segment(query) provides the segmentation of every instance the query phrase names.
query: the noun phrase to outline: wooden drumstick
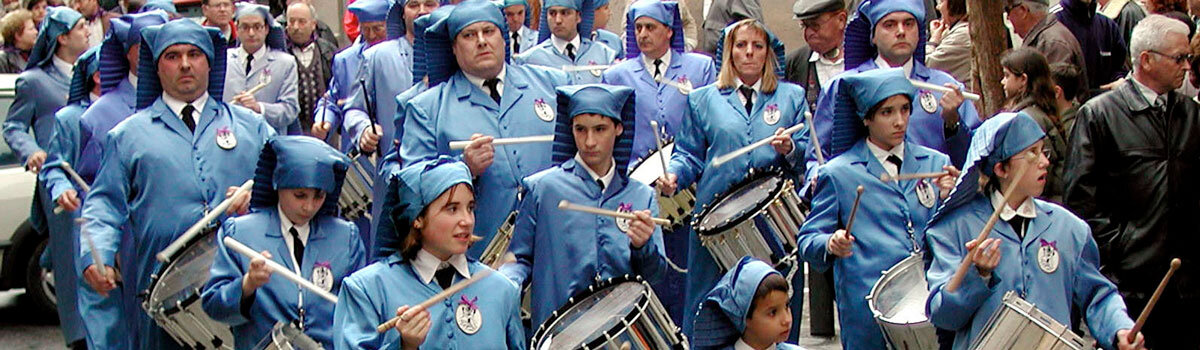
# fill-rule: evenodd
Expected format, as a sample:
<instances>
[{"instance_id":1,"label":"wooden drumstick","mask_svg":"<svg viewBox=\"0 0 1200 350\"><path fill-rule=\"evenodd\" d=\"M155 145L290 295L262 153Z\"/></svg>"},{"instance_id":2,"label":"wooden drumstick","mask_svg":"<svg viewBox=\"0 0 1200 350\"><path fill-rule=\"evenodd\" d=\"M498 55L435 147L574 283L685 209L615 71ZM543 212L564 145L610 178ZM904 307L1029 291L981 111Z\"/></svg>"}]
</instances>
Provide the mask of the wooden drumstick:
<instances>
[{"instance_id":1,"label":"wooden drumstick","mask_svg":"<svg viewBox=\"0 0 1200 350\"><path fill-rule=\"evenodd\" d=\"M226 246L251 259L263 259L267 267L272 270L273 274L279 275L311 291L332 303L337 304L337 297L291 270L270 259L269 259L233 238L227 236L222 240Z\"/></svg>"},{"instance_id":2,"label":"wooden drumstick","mask_svg":"<svg viewBox=\"0 0 1200 350\"><path fill-rule=\"evenodd\" d=\"M611 217L632 220L637 220L637 216L631 213L617 211L574 204L566 200L559 201L558 209L577 211ZM671 224L669 220L661 218L652 217L651 220L656 224L663 226L667 226Z\"/></svg>"},{"instance_id":3,"label":"wooden drumstick","mask_svg":"<svg viewBox=\"0 0 1200 350\"><path fill-rule=\"evenodd\" d=\"M541 142L552 142L554 139L554 135L539 135L535 136L518 137L508 138L497 138L492 141L493 146L513 145L517 144ZM464 149L474 141L468 140L462 141L453 141L449 143L449 148L452 150L460 150Z\"/></svg>"},{"instance_id":4,"label":"wooden drumstick","mask_svg":"<svg viewBox=\"0 0 1200 350\"><path fill-rule=\"evenodd\" d=\"M918 80L910 79L910 81L914 87L921 89L930 90L936 91L944 93L949 93L955 90L944 86L933 84ZM964 98L974 101L980 101L981 97L979 94L969 92L965 91L961 91Z\"/></svg>"},{"instance_id":5,"label":"wooden drumstick","mask_svg":"<svg viewBox=\"0 0 1200 350\"><path fill-rule=\"evenodd\" d=\"M743 155L757 148L770 143L778 135L772 135L758 141L723 155L718 156L713 159L712 164L713 167L719 167L725 163L733 159ZM800 123L783 131L780 135L789 135L798 131L805 125Z\"/></svg>"},{"instance_id":6,"label":"wooden drumstick","mask_svg":"<svg viewBox=\"0 0 1200 350\"><path fill-rule=\"evenodd\" d=\"M854 203L851 209L849 218L845 227L845 231L847 236L851 236L851 230L854 223L857 211L860 203L861 197L865 189L863 185L859 185L856 190L856 195Z\"/></svg>"},{"instance_id":7,"label":"wooden drumstick","mask_svg":"<svg viewBox=\"0 0 1200 350\"><path fill-rule=\"evenodd\" d=\"M587 71L598 70L605 70L611 67L611 65L564 65L561 70L565 72Z\"/></svg>"},{"instance_id":8,"label":"wooden drumstick","mask_svg":"<svg viewBox=\"0 0 1200 350\"><path fill-rule=\"evenodd\" d=\"M895 181L901 181L917 179L936 178L948 175L950 172L945 171L941 172L928 172L922 173L900 174L894 177L888 174L882 174L879 179L884 182Z\"/></svg>"},{"instance_id":9,"label":"wooden drumstick","mask_svg":"<svg viewBox=\"0 0 1200 350\"><path fill-rule=\"evenodd\" d=\"M74 222L80 226L80 233L87 247L90 251L90 255L92 259L93 264L106 280L113 281L112 277L108 272L108 270L102 260L99 253L96 249L94 242L89 231L84 228L85 220L82 218L78 218Z\"/></svg>"},{"instance_id":10,"label":"wooden drumstick","mask_svg":"<svg viewBox=\"0 0 1200 350\"><path fill-rule=\"evenodd\" d=\"M659 125L657 121L652 120L650 123L652 127L657 147L657 151L658 155L663 167L663 173L665 174L668 168L668 164L662 151L663 147L663 143L661 138L659 134Z\"/></svg>"},{"instance_id":11,"label":"wooden drumstick","mask_svg":"<svg viewBox=\"0 0 1200 350\"><path fill-rule=\"evenodd\" d=\"M168 262L171 257L196 235L200 233L210 222L214 220L226 211L229 206L243 194L248 195L254 182L252 179L242 184L233 194L221 202L198 221L191 226L181 235L155 256L161 262Z\"/></svg>"},{"instance_id":12,"label":"wooden drumstick","mask_svg":"<svg viewBox=\"0 0 1200 350\"><path fill-rule=\"evenodd\" d=\"M446 289L414 307L410 307L409 310L416 308L427 309L438 302L447 298L489 275L494 270L488 269L481 269L468 279L452 285ZM383 333L395 327L395 324L400 321L400 316L396 316L383 323L378 325L376 329L378 333Z\"/></svg>"},{"instance_id":13,"label":"wooden drumstick","mask_svg":"<svg viewBox=\"0 0 1200 350\"><path fill-rule=\"evenodd\" d=\"M669 86L673 87L679 90L682 94L687 95L691 93L693 89L690 87L675 81L669 79L665 79L660 75L654 79L655 82L662 83Z\"/></svg>"},{"instance_id":14,"label":"wooden drumstick","mask_svg":"<svg viewBox=\"0 0 1200 350\"><path fill-rule=\"evenodd\" d=\"M824 157L818 137L817 131L813 122L813 116L811 112L805 111L805 117L806 121L810 127L810 140L814 148L814 153L819 165L823 165L826 161Z\"/></svg>"},{"instance_id":15,"label":"wooden drumstick","mask_svg":"<svg viewBox=\"0 0 1200 350\"><path fill-rule=\"evenodd\" d=\"M1178 258L1173 258L1170 263L1170 267L1166 274L1163 278L1145 307L1140 314L1127 336L1127 340L1130 344L1134 342L1138 333L1145 323L1151 311L1160 297L1169 281L1172 276L1181 265L1181 260Z\"/></svg>"},{"instance_id":16,"label":"wooden drumstick","mask_svg":"<svg viewBox=\"0 0 1200 350\"><path fill-rule=\"evenodd\" d=\"M1012 184L1004 191L1003 196L1002 204L996 207L981 231L975 240L976 244L976 248L979 248L987 238L990 232L998 220L1002 210L1011 199L1015 192L1016 184ZM960 265L946 285L945 290L952 293L957 290L971 265L971 260L969 257L972 251L968 251L966 256L964 256ZM1021 179L1028 168L1032 166L1027 160L1019 163L1020 165L1016 171L1014 179Z\"/></svg>"},{"instance_id":17,"label":"wooden drumstick","mask_svg":"<svg viewBox=\"0 0 1200 350\"><path fill-rule=\"evenodd\" d=\"M90 192L90 186L81 177L71 166L69 162L62 162L60 165L60 169L62 169L73 181L79 189L83 192ZM66 210L61 206L56 206L53 210L54 214L59 214Z\"/></svg>"}]
</instances>

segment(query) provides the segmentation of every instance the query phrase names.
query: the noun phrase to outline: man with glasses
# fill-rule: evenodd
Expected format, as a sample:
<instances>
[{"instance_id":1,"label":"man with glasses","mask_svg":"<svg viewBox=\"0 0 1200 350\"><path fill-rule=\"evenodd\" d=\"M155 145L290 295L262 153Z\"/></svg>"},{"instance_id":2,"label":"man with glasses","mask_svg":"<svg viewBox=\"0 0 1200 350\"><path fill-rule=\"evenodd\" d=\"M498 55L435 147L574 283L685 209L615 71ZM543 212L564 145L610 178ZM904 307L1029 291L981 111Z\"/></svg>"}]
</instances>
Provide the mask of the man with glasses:
<instances>
[{"instance_id":1,"label":"man with glasses","mask_svg":"<svg viewBox=\"0 0 1200 350\"><path fill-rule=\"evenodd\" d=\"M820 0L816 1L800 0L793 5L794 18L799 24L808 45L788 54L786 59L785 76L786 80L805 87L810 109L815 109L819 94L835 76L844 71L843 49L843 41L848 18L848 14L842 0Z\"/></svg>"},{"instance_id":2,"label":"man with glasses","mask_svg":"<svg viewBox=\"0 0 1200 350\"><path fill-rule=\"evenodd\" d=\"M202 4L201 9L203 16L192 19L203 26L214 27L221 30L223 36L226 40L229 48L233 48L238 46L238 36L237 31L233 22L235 7L232 0L202 0Z\"/></svg>"},{"instance_id":3,"label":"man with glasses","mask_svg":"<svg viewBox=\"0 0 1200 350\"><path fill-rule=\"evenodd\" d=\"M241 3L238 7L236 25L241 34L241 43L237 48L228 51L226 78L223 100L228 103L242 106L259 114L281 135L298 135L303 132L297 117L299 110L296 60L286 53L286 42L282 27L275 23L266 6L249 3Z\"/></svg>"},{"instance_id":4,"label":"man with glasses","mask_svg":"<svg viewBox=\"0 0 1200 350\"><path fill-rule=\"evenodd\" d=\"M1192 224L1195 213L1200 212L1200 184L1193 180L1200 175L1200 168L1195 161L1200 155L1200 106L1189 97L1175 92L1191 69L1187 27L1183 22L1160 15L1151 15L1133 29L1130 51L1134 56L1132 76L1117 87L1085 103L1078 112L1064 177L1066 185L1065 201L1072 210L1087 220L1099 248L1102 273L1115 282L1125 299L1131 316L1141 313L1173 258L1181 258L1184 263L1163 293L1143 330L1149 349L1198 349L1200 338L1188 320L1200 312L1200 274L1194 265L1199 254L1193 249L1198 241Z\"/></svg>"},{"instance_id":5,"label":"man with glasses","mask_svg":"<svg viewBox=\"0 0 1200 350\"><path fill-rule=\"evenodd\" d=\"M1079 42L1071 32L1053 16L1048 14L1048 0L1007 0L1005 8L1008 19L1017 35L1023 39L1023 46L1036 49L1046 57L1050 64L1059 63L1066 63L1074 65L1080 69L1082 77L1086 78L1086 62Z\"/></svg>"}]
</instances>

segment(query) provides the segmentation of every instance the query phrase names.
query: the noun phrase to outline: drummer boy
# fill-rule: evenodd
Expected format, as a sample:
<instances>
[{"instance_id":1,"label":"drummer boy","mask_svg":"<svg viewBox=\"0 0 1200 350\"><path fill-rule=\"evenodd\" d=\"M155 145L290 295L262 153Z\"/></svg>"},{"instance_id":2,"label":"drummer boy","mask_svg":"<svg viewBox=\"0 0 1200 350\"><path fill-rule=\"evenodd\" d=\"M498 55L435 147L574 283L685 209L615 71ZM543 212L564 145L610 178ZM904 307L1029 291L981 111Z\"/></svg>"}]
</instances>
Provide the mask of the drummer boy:
<instances>
[{"instance_id":1,"label":"drummer boy","mask_svg":"<svg viewBox=\"0 0 1200 350\"><path fill-rule=\"evenodd\" d=\"M261 250L262 255L291 270L327 292L335 294L340 290L343 278L365 265L366 255L356 225L337 217L338 197L349 163L349 159L316 138L300 136L279 136L268 140L261 153L256 172L250 214L226 220L219 234L220 240L230 237L256 250ZM326 348L332 348L333 316L335 305L281 277L272 278L264 260L247 258L221 244L210 270L210 279L204 288L202 296L204 310L216 320L232 326L236 349L249 349L270 334L272 327L279 322L292 323Z\"/></svg>"},{"instance_id":2,"label":"drummer boy","mask_svg":"<svg viewBox=\"0 0 1200 350\"><path fill-rule=\"evenodd\" d=\"M789 294L790 286L784 276L766 263L751 257L743 257L738 264L730 269L704 298L696 316L691 346L696 350L738 350L742 349L773 350L798 350L803 348L796 345L784 343L790 334L792 318L789 305Z\"/></svg>"},{"instance_id":3,"label":"drummer boy","mask_svg":"<svg viewBox=\"0 0 1200 350\"><path fill-rule=\"evenodd\" d=\"M976 130L956 189L930 221L926 235L934 259L927 272L930 290L927 311L935 327L955 331L953 349L965 349L980 336L990 317L1002 307L1005 293L1012 291L1070 330L1072 309L1079 310L1084 317L1092 335L1104 349L1144 349L1144 340L1140 331L1133 340L1128 339L1133 322L1127 315L1126 306L1116 287L1099 272L1099 252L1087 223L1059 205L1038 199L1044 188L1048 161L1043 131L1033 119L1022 113L1003 113L988 119ZM999 219L981 244L975 241L993 212L999 210ZM953 278L964 258L971 262L960 281Z\"/></svg>"},{"instance_id":4,"label":"drummer boy","mask_svg":"<svg viewBox=\"0 0 1200 350\"><path fill-rule=\"evenodd\" d=\"M640 275L653 285L657 285L666 270L661 231L650 219L658 214L657 193L647 185L627 177L634 132L634 98L632 88L591 83L557 88L558 113L551 161L558 165L524 178L525 194L520 206L510 249L517 260L502 267L501 272L520 285L530 282L532 325L539 325L572 296L592 285L594 281L630 274ZM629 220L558 209L558 204L564 200L580 205L633 213L638 218Z\"/></svg>"},{"instance_id":5,"label":"drummer boy","mask_svg":"<svg viewBox=\"0 0 1200 350\"><path fill-rule=\"evenodd\" d=\"M833 267L842 344L847 349L882 349L887 347L884 336L874 320L866 298L885 270L914 254L925 250L924 225L953 186L955 169L947 156L937 151L908 141L905 136L916 90L900 69L878 69L841 76L830 84L835 100L832 136L832 159L819 170L811 212L798 237L799 252L812 268L823 271ZM938 174L931 177L895 181L898 175L916 173ZM856 212L856 188L864 187ZM845 227L851 222L851 233Z\"/></svg>"}]
</instances>

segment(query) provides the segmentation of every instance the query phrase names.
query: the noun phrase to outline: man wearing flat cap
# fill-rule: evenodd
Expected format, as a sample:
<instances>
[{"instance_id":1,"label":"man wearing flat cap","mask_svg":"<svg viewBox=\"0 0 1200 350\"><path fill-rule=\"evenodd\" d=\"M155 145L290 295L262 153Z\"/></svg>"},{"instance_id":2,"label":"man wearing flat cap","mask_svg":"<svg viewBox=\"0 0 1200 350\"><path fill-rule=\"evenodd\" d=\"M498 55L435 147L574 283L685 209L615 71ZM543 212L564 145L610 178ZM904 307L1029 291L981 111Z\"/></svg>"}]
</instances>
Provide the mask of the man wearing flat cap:
<instances>
[{"instance_id":1,"label":"man wearing flat cap","mask_svg":"<svg viewBox=\"0 0 1200 350\"><path fill-rule=\"evenodd\" d=\"M785 80L805 87L810 109L815 109L818 96L825 86L844 70L843 54L842 50L845 28L849 18L843 0L797 0L793 7L794 18L801 27L807 46L789 53L786 59Z\"/></svg>"}]
</instances>

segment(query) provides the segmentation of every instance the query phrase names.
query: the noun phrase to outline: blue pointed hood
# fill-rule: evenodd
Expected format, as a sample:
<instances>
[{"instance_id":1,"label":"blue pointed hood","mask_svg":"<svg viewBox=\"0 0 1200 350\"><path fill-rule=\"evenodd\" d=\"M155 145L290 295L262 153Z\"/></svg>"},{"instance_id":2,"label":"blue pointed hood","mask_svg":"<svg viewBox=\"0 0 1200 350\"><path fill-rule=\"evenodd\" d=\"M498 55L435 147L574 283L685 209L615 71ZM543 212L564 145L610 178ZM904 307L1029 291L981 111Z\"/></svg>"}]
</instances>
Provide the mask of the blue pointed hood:
<instances>
[{"instance_id":1,"label":"blue pointed hood","mask_svg":"<svg viewBox=\"0 0 1200 350\"><path fill-rule=\"evenodd\" d=\"M525 0L503 0L497 2L501 9L511 6L519 5L524 6L526 11L526 15L523 24L524 26L528 27L531 20L531 13L528 2ZM511 30L516 30L513 28L508 28Z\"/></svg>"},{"instance_id":2,"label":"blue pointed hood","mask_svg":"<svg viewBox=\"0 0 1200 350\"><path fill-rule=\"evenodd\" d=\"M142 44L139 53L138 81L136 109L145 109L161 96L163 90L157 71L158 58L168 47L178 44L186 44L196 46L208 57L210 67L208 90L209 95L220 103L220 99L223 94L226 63L226 42L219 29L203 27L191 20L179 19L160 25L150 26L142 30Z\"/></svg>"},{"instance_id":3,"label":"blue pointed hood","mask_svg":"<svg viewBox=\"0 0 1200 350\"><path fill-rule=\"evenodd\" d=\"M893 96L906 95L911 103L915 99L916 89L904 75L902 68L887 68L843 75L837 78L837 83L830 84L837 87L834 98L833 125L830 137L831 146L830 159L851 148L869 133L863 123L869 110L878 104Z\"/></svg>"},{"instance_id":4,"label":"blue pointed hood","mask_svg":"<svg viewBox=\"0 0 1200 350\"><path fill-rule=\"evenodd\" d=\"M470 171L466 164L452 157L443 155L433 159L410 164L399 171L389 179L382 212L383 218L376 223L376 237L394 237L393 242L404 242L411 230L412 224L427 206L449 189L459 184L466 184L474 190ZM398 253L401 247L393 247Z\"/></svg>"},{"instance_id":5,"label":"blue pointed hood","mask_svg":"<svg viewBox=\"0 0 1200 350\"><path fill-rule=\"evenodd\" d=\"M414 85L420 83L427 75L429 70L427 57L428 43L425 32L433 24L446 18L455 5L443 5L433 11L429 14L419 17L413 23L414 28L413 59L412 73Z\"/></svg>"},{"instance_id":6,"label":"blue pointed hood","mask_svg":"<svg viewBox=\"0 0 1200 350\"><path fill-rule=\"evenodd\" d=\"M557 88L557 113L554 142L552 148L552 164L559 164L575 157L578 151L572 129L572 122L575 116L588 113L603 115L613 119L622 125L623 131L618 137L613 146L613 155L617 174L626 174L631 158L636 115L634 91L628 87L602 84L587 84L566 86Z\"/></svg>"},{"instance_id":7,"label":"blue pointed hood","mask_svg":"<svg viewBox=\"0 0 1200 350\"><path fill-rule=\"evenodd\" d=\"M99 59L101 76L101 93L106 93L114 89L128 76L130 69L126 53L132 49L133 45L141 42L141 32L145 27L164 24L168 21L168 14L160 9L111 19L110 23L109 32L100 47Z\"/></svg>"},{"instance_id":8,"label":"blue pointed hood","mask_svg":"<svg viewBox=\"0 0 1200 350\"><path fill-rule=\"evenodd\" d=\"M723 276L704 298L695 318L691 345L697 350L720 349L732 346L746 329L746 316L753 310L749 309L759 286L766 277L772 274L781 274L766 263L751 257L743 257L738 264Z\"/></svg>"},{"instance_id":9,"label":"blue pointed hood","mask_svg":"<svg viewBox=\"0 0 1200 350\"><path fill-rule=\"evenodd\" d=\"M543 2L543 7L541 13L541 19L539 29L539 36L538 43L542 42L550 38L552 34L547 16L549 8L555 6L570 8L579 12L581 20L577 27L580 38L588 38L593 29L594 15L597 0L547 0Z\"/></svg>"},{"instance_id":10,"label":"blue pointed hood","mask_svg":"<svg viewBox=\"0 0 1200 350\"><path fill-rule=\"evenodd\" d=\"M238 3L235 19L236 20L245 16L258 16L264 19L264 23L269 30L265 39L265 46L269 48L282 51L286 51L286 37L282 26L275 21L270 12L267 6L250 3Z\"/></svg>"},{"instance_id":11,"label":"blue pointed hood","mask_svg":"<svg viewBox=\"0 0 1200 350\"><path fill-rule=\"evenodd\" d=\"M49 64L54 56L58 46L58 37L70 31L84 17L79 13L72 9L58 6L60 7L46 7L46 13L39 29L39 33L34 46L32 49L25 69L29 69Z\"/></svg>"},{"instance_id":12,"label":"blue pointed hood","mask_svg":"<svg viewBox=\"0 0 1200 350\"><path fill-rule=\"evenodd\" d=\"M388 14L388 10L392 2L391 0L357 0L346 9L356 16L360 23L365 22L375 22L386 21Z\"/></svg>"},{"instance_id":13,"label":"blue pointed hood","mask_svg":"<svg viewBox=\"0 0 1200 350\"><path fill-rule=\"evenodd\" d=\"M499 6L487 0L467 0L453 7L444 19L434 21L426 31L425 39L427 44L426 57L430 87L444 82L460 70L453 52L453 46L454 40L460 31L470 25L479 22L487 22L495 24L502 33L508 33L508 27ZM504 63L509 61L509 35L500 35L504 38L505 44L502 50L505 56Z\"/></svg>"},{"instance_id":14,"label":"blue pointed hood","mask_svg":"<svg viewBox=\"0 0 1200 350\"><path fill-rule=\"evenodd\" d=\"M318 139L305 136L275 136L268 140L261 151L254 178L255 182L252 191L251 208L268 208L276 206L278 202L278 190L285 189L314 188L325 192L326 198L316 215L337 215L339 197L346 172L350 165L350 160L344 155Z\"/></svg>"},{"instance_id":15,"label":"blue pointed hood","mask_svg":"<svg viewBox=\"0 0 1200 350\"><path fill-rule=\"evenodd\" d=\"M641 53L637 43L635 25L636 19L640 17L649 17L669 27L673 33L670 45L670 49L676 52L685 52L685 37L677 1L640 0L633 3L627 13L625 40L625 58L637 58Z\"/></svg>"},{"instance_id":16,"label":"blue pointed hood","mask_svg":"<svg viewBox=\"0 0 1200 350\"><path fill-rule=\"evenodd\" d=\"M844 40L844 64L847 69L851 69L876 58L878 51L872 41L875 25L883 18L889 14L902 11L912 14L918 22L918 41L912 58L918 62L924 63L928 32L924 22L926 10L924 2L920 0L864 0L852 17L846 28Z\"/></svg>"},{"instance_id":17,"label":"blue pointed hood","mask_svg":"<svg viewBox=\"0 0 1200 350\"><path fill-rule=\"evenodd\" d=\"M70 105L87 99L95 84L92 78L93 74L97 72L99 65L98 54L99 56L99 47L93 47L82 54L77 60L74 67L70 84L67 104Z\"/></svg>"}]
</instances>

